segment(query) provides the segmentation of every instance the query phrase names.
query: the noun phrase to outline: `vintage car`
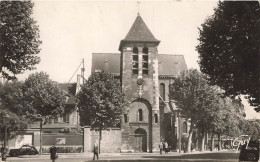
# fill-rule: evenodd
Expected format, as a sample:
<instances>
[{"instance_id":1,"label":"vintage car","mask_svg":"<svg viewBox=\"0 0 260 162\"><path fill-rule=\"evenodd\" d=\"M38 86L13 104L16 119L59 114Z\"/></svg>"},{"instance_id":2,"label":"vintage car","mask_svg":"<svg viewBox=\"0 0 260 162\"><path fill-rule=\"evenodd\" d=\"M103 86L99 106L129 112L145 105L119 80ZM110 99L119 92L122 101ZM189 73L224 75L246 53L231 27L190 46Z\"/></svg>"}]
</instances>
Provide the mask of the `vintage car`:
<instances>
[{"instance_id":1,"label":"vintage car","mask_svg":"<svg viewBox=\"0 0 260 162\"><path fill-rule=\"evenodd\" d=\"M35 147L33 146L28 145L24 145L22 146L18 149L10 149L9 154L12 158L13 157L24 155L34 155L39 154L39 153Z\"/></svg>"},{"instance_id":2,"label":"vintage car","mask_svg":"<svg viewBox=\"0 0 260 162\"><path fill-rule=\"evenodd\" d=\"M259 142L257 141L249 141L248 145L246 142L244 145L242 145L239 157L239 162L257 162L259 159Z\"/></svg>"}]
</instances>

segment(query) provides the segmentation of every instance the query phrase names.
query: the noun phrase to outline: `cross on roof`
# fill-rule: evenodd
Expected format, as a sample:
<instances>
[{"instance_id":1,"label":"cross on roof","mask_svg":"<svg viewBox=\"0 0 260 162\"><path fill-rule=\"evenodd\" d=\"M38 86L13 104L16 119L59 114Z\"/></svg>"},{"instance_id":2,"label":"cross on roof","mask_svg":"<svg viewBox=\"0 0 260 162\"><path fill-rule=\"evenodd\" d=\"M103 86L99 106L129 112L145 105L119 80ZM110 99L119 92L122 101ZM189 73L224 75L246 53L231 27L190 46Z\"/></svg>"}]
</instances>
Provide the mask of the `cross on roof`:
<instances>
[{"instance_id":1,"label":"cross on roof","mask_svg":"<svg viewBox=\"0 0 260 162\"><path fill-rule=\"evenodd\" d=\"M139 9L141 2L139 1L137 1L138 11L138 16L139 14Z\"/></svg>"}]
</instances>

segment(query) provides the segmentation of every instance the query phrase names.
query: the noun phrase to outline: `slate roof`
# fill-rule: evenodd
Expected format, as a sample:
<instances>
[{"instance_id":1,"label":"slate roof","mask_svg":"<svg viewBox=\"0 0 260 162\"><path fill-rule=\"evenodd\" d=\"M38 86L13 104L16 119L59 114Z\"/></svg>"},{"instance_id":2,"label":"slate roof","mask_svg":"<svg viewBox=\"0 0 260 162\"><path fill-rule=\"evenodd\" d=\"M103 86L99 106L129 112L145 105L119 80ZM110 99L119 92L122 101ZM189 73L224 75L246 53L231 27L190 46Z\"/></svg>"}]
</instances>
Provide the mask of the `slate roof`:
<instances>
[{"instance_id":1,"label":"slate roof","mask_svg":"<svg viewBox=\"0 0 260 162\"><path fill-rule=\"evenodd\" d=\"M187 70L187 66L183 55L175 55L163 54L159 54L158 56L159 66L158 64L159 75L176 75L180 73L182 71Z\"/></svg>"},{"instance_id":2,"label":"slate roof","mask_svg":"<svg viewBox=\"0 0 260 162\"><path fill-rule=\"evenodd\" d=\"M66 105L75 105L76 101L76 97L71 94L72 93L69 93L68 89L71 85L72 87L72 83L59 83L58 86L62 89L68 93L69 97L66 103Z\"/></svg>"},{"instance_id":3,"label":"slate roof","mask_svg":"<svg viewBox=\"0 0 260 162\"><path fill-rule=\"evenodd\" d=\"M120 54L118 53L93 53L92 56L92 67L91 71L95 73L96 70L105 71L112 74L120 75ZM158 64L159 71L159 75L171 76L176 75L181 71L187 70L187 66L183 55L177 55L163 54L159 54L158 56L159 66Z\"/></svg>"},{"instance_id":4,"label":"slate roof","mask_svg":"<svg viewBox=\"0 0 260 162\"><path fill-rule=\"evenodd\" d=\"M127 41L160 41L156 39L151 32L139 14L138 14L131 28L126 36L124 40Z\"/></svg>"},{"instance_id":5,"label":"slate roof","mask_svg":"<svg viewBox=\"0 0 260 162\"><path fill-rule=\"evenodd\" d=\"M158 45L160 41L156 39L143 20L139 14L139 12L133 24L125 38L126 39L121 40L119 48L120 51L121 49L121 48L124 42L156 42Z\"/></svg>"}]
</instances>

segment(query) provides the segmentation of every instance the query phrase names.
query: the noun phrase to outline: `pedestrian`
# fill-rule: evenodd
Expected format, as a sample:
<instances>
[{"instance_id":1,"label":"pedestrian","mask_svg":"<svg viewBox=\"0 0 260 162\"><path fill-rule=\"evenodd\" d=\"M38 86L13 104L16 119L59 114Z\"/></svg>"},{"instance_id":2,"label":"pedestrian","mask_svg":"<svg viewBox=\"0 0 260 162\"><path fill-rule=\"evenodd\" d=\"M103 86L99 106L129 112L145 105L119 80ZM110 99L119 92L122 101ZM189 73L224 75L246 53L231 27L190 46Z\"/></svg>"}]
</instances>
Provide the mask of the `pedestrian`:
<instances>
[{"instance_id":1,"label":"pedestrian","mask_svg":"<svg viewBox=\"0 0 260 162\"><path fill-rule=\"evenodd\" d=\"M2 143L1 148L1 155L3 158L4 152L4 147Z\"/></svg>"},{"instance_id":2,"label":"pedestrian","mask_svg":"<svg viewBox=\"0 0 260 162\"><path fill-rule=\"evenodd\" d=\"M95 156L97 156L97 161L99 159L98 154L98 149L99 151L98 147L98 143L96 142L95 142L93 151L94 155L93 160L95 160Z\"/></svg>"},{"instance_id":3,"label":"pedestrian","mask_svg":"<svg viewBox=\"0 0 260 162\"><path fill-rule=\"evenodd\" d=\"M168 143L166 141L164 145L165 147L165 151L164 149L165 153L168 153Z\"/></svg>"},{"instance_id":4,"label":"pedestrian","mask_svg":"<svg viewBox=\"0 0 260 162\"><path fill-rule=\"evenodd\" d=\"M163 151L165 151L165 142L161 142L163 143Z\"/></svg>"},{"instance_id":5,"label":"pedestrian","mask_svg":"<svg viewBox=\"0 0 260 162\"><path fill-rule=\"evenodd\" d=\"M162 154L163 148L163 143L161 141L159 145L160 153L161 154Z\"/></svg>"},{"instance_id":6,"label":"pedestrian","mask_svg":"<svg viewBox=\"0 0 260 162\"><path fill-rule=\"evenodd\" d=\"M50 160L51 158L52 162L55 162L55 159L59 158L58 157L56 153L57 153L57 150L54 144L53 144L50 149Z\"/></svg>"}]
</instances>

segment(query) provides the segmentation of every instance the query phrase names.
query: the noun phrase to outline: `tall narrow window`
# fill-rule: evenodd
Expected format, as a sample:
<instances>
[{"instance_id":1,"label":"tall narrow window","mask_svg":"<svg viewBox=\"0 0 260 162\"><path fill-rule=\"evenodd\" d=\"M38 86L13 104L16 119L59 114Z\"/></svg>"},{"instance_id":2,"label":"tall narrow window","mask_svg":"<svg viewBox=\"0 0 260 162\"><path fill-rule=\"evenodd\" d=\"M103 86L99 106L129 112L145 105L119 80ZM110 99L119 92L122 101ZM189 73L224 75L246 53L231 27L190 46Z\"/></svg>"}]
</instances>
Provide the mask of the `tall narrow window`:
<instances>
[{"instance_id":1,"label":"tall narrow window","mask_svg":"<svg viewBox=\"0 0 260 162\"><path fill-rule=\"evenodd\" d=\"M54 123L58 123L58 118L57 115L54 119Z\"/></svg>"},{"instance_id":2,"label":"tall narrow window","mask_svg":"<svg viewBox=\"0 0 260 162\"><path fill-rule=\"evenodd\" d=\"M146 47L144 47L142 51L143 55L142 56L142 68L143 74L148 74L148 48Z\"/></svg>"},{"instance_id":3,"label":"tall narrow window","mask_svg":"<svg viewBox=\"0 0 260 162\"><path fill-rule=\"evenodd\" d=\"M63 122L66 122L66 112L64 112L63 115Z\"/></svg>"},{"instance_id":4,"label":"tall narrow window","mask_svg":"<svg viewBox=\"0 0 260 162\"><path fill-rule=\"evenodd\" d=\"M187 122L183 122L183 133L187 133Z\"/></svg>"},{"instance_id":5,"label":"tall narrow window","mask_svg":"<svg viewBox=\"0 0 260 162\"><path fill-rule=\"evenodd\" d=\"M139 54L138 49L139 48L135 47L133 49L133 62L132 63L133 67L132 68L133 74L138 74L138 52Z\"/></svg>"},{"instance_id":6,"label":"tall narrow window","mask_svg":"<svg viewBox=\"0 0 260 162\"><path fill-rule=\"evenodd\" d=\"M154 114L155 123L158 123L158 115L156 114Z\"/></svg>"},{"instance_id":7,"label":"tall narrow window","mask_svg":"<svg viewBox=\"0 0 260 162\"><path fill-rule=\"evenodd\" d=\"M64 112L63 117L63 122L65 122L69 123L69 113L68 112Z\"/></svg>"},{"instance_id":8,"label":"tall narrow window","mask_svg":"<svg viewBox=\"0 0 260 162\"><path fill-rule=\"evenodd\" d=\"M138 112L138 117L139 121L143 121L143 118L142 109L139 109Z\"/></svg>"},{"instance_id":9,"label":"tall narrow window","mask_svg":"<svg viewBox=\"0 0 260 162\"><path fill-rule=\"evenodd\" d=\"M160 95L164 101L165 99L165 85L166 84L162 83L160 85L159 91L160 89Z\"/></svg>"},{"instance_id":10,"label":"tall narrow window","mask_svg":"<svg viewBox=\"0 0 260 162\"><path fill-rule=\"evenodd\" d=\"M127 123L127 114L124 114L124 123Z\"/></svg>"}]
</instances>

